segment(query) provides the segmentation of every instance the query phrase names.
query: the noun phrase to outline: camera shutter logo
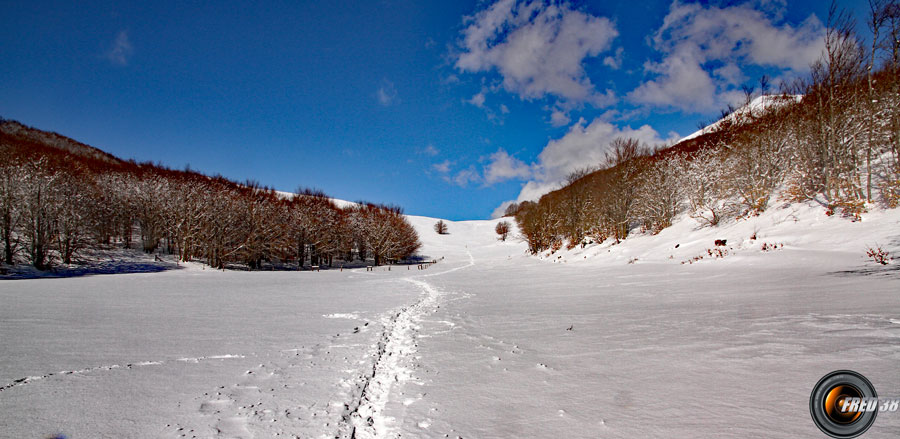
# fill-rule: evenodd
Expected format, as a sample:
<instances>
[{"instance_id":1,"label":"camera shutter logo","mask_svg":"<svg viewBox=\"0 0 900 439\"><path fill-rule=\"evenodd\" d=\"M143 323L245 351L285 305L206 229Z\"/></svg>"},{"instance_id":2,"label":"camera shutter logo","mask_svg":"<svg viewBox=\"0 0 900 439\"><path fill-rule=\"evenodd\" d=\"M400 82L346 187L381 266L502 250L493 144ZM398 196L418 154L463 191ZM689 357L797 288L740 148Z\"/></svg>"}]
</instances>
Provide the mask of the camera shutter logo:
<instances>
[{"instance_id":1,"label":"camera shutter logo","mask_svg":"<svg viewBox=\"0 0 900 439\"><path fill-rule=\"evenodd\" d=\"M857 437L863 434L874 422L878 412L878 397L873 385L862 375L854 371L846 370L838 370L825 375L813 388L810 398L810 413L815 424L824 433L834 438L844 439Z\"/></svg>"}]
</instances>

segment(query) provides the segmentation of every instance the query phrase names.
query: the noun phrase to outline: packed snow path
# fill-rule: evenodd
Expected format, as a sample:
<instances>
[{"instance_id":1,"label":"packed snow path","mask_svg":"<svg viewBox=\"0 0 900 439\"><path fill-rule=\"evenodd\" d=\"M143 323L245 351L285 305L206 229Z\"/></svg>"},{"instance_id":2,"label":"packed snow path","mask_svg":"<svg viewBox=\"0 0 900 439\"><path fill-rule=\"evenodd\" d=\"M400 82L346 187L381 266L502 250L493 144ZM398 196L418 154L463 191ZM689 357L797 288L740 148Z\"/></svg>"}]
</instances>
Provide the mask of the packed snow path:
<instances>
[{"instance_id":1,"label":"packed snow path","mask_svg":"<svg viewBox=\"0 0 900 439\"><path fill-rule=\"evenodd\" d=\"M406 382L414 379L414 360L413 355L417 350L418 323L427 312L437 312L443 294L427 282L413 277L403 279L415 285L423 292L422 297L412 305L401 309L384 323L384 330L373 355L374 361L371 373L363 378L359 399L347 405L350 412L345 418L340 437L359 438L384 438L391 431L390 427L394 420L383 413L391 395L392 388L396 385L402 388ZM441 272L426 274L420 277L430 277L454 272L475 265L474 258L467 250L469 263Z\"/></svg>"},{"instance_id":2,"label":"packed snow path","mask_svg":"<svg viewBox=\"0 0 900 439\"><path fill-rule=\"evenodd\" d=\"M345 421L346 425L341 433L341 437L358 438L374 438L385 437L392 419L383 414L393 386L401 386L414 377L409 364L413 361L412 354L416 352L416 332L418 328L416 324L423 314L429 311L436 311L440 293L425 282L408 279L423 290L424 296L417 302L400 310L386 322L385 329L374 355L374 363L371 373L365 376L362 383L360 397L347 407L351 410Z\"/></svg>"},{"instance_id":3,"label":"packed snow path","mask_svg":"<svg viewBox=\"0 0 900 439\"><path fill-rule=\"evenodd\" d=\"M412 217L425 242L424 253L442 261L424 271L402 267L320 272L220 272L195 267L161 273L0 282L0 438L41 437L223 438L694 437L822 437L808 416L808 393L822 374L846 367L866 374L881 395L900 396L900 270L871 266L861 256L868 241L898 246L898 217L852 224L791 212L800 226L776 216L777 212L727 228L667 231L655 237L635 236L619 246L596 246L534 257L525 256L522 242L497 242L492 221L450 222L450 236L431 233L432 219ZM710 246L714 238L728 238L731 255L684 265L678 263ZM900 415L881 414L865 437L896 437ZM760 251L762 241L786 244L775 251ZM759 241L747 241L750 232L759 232Z\"/></svg>"}]
</instances>

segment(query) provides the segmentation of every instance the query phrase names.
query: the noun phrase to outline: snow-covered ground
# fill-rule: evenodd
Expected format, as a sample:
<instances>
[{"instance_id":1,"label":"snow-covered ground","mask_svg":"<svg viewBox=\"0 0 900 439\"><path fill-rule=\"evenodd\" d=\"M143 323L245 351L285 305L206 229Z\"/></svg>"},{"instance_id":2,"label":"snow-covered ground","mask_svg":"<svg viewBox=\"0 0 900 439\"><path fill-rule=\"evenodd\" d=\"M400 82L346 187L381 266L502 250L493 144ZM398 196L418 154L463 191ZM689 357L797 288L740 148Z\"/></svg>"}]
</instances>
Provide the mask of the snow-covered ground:
<instances>
[{"instance_id":1,"label":"snow-covered ground","mask_svg":"<svg viewBox=\"0 0 900 439\"><path fill-rule=\"evenodd\" d=\"M759 217L701 229L687 217L657 236L635 236L615 246L608 242L531 258L519 241L498 242L493 230L497 220L448 222L450 235L433 233L434 218L409 217L422 236L424 254L440 261L424 270L405 267L314 272L221 272L195 266L158 273L103 275L64 279L11 280L0 285L0 437L19 438L65 434L68 438L125 437L475 438L496 437L822 437L808 416L808 395L819 377L835 369L855 369L868 377L882 396L900 396L900 272L896 265L876 266L864 258L865 246L879 244L896 252L900 246L900 210L872 212L860 222L825 216L820 206L777 207ZM883 413L864 437L895 437L900 429L900 413ZM728 251L721 259L707 253L718 248ZM725 247L715 247L714 239L728 239Z\"/></svg>"}]
</instances>

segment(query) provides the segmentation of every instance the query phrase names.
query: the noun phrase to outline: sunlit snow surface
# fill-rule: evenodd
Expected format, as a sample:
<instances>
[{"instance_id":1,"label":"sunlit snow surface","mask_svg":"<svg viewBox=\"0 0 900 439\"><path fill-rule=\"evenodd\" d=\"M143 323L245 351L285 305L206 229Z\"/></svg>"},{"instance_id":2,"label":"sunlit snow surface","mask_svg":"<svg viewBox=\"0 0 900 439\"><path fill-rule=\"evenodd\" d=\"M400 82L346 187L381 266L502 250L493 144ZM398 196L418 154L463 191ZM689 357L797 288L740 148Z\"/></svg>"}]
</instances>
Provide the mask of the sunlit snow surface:
<instances>
[{"instance_id":1,"label":"sunlit snow surface","mask_svg":"<svg viewBox=\"0 0 900 439\"><path fill-rule=\"evenodd\" d=\"M526 256L521 241L497 242L493 221L449 222L449 236L432 232L433 218L411 217L426 244L423 253L440 261L426 270L404 267L318 272L221 272L195 266L166 272L0 282L0 437L185 437L298 438L365 437L503 438L522 437L823 437L810 420L807 401L814 383L828 371L847 368L866 374L882 396L900 396L900 274L896 264L881 268L865 260L865 246L877 243L896 252L900 244L900 213L874 212L858 223L822 215L819 207L774 208L760 217L700 230L687 218L657 236L634 236L618 246L607 243L534 257ZM882 413L865 437L897 437L900 413ZM681 264L713 247L713 239L728 239L728 256ZM783 244L774 251L761 251L762 243Z\"/></svg>"}]
</instances>

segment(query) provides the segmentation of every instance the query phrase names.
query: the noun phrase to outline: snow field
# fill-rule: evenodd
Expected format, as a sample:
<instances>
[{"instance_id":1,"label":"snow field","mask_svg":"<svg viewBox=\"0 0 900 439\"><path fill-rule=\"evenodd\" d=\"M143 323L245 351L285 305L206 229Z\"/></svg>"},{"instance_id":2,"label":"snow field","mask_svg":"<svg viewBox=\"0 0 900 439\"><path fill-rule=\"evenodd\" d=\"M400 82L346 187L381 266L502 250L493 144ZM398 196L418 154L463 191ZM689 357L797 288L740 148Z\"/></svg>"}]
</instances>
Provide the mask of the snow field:
<instances>
[{"instance_id":1,"label":"snow field","mask_svg":"<svg viewBox=\"0 0 900 439\"><path fill-rule=\"evenodd\" d=\"M2 282L0 291L0 371L0 387L26 377L52 375L0 391L0 437L41 437L62 432L69 437L292 437L333 437L345 414L344 404L355 398L355 378L371 361L372 347L382 335L381 316L419 297L420 291L408 282L383 282L382 277L343 272L248 273L187 269L162 273ZM324 317L336 314L350 314L354 319Z\"/></svg>"},{"instance_id":2,"label":"snow field","mask_svg":"<svg viewBox=\"0 0 900 439\"><path fill-rule=\"evenodd\" d=\"M791 206L713 228L699 228L687 217L655 236L637 234L617 245L607 242L531 258L520 240L498 241L493 229L498 220L448 222L449 235L433 233L434 218L409 217L424 241L423 254L440 262L423 271L401 267L314 272L220 272L196 266L160 273L8 281L0 285L0 437L42 437L63 432L67 437L206 438L285 438L697 437L821 437L808 415L809 392L821 375L845 367L866 374L882 396L900 395L900 271L866 262L864 247L878 243L896 253L900 244L900 213L876 210L856 223L824 215L817 206ZM896 437L900 416L881 415L865 437ZM727 255L681 263L714 247L715 239L727 239Z\"/></svg>"}]
</instances>

